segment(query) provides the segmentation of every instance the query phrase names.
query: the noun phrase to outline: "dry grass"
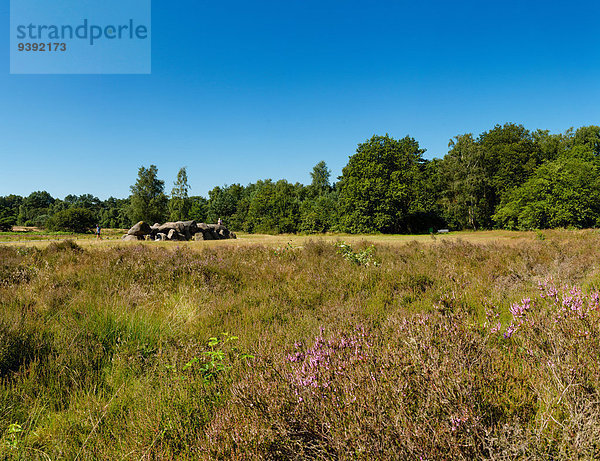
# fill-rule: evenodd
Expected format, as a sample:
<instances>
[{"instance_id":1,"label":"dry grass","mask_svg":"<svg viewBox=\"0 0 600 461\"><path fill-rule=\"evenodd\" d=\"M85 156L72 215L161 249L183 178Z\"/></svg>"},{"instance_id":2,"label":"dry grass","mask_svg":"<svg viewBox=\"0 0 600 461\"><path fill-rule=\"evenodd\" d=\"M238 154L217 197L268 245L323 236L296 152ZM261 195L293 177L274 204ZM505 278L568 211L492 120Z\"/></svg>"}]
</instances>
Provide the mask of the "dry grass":
<instances>
[{"instance_id":1,"label":"dry grass","mask_svg":"<svg viewBox=\"0 0 600 461\"><path fill-rule=\"evenodd\" d=\"M549 231L542 234L497 232L438 236L294 237L243 236L238 241L123 244L109 241L0 246L0 459L494 459L595 459L600 453L597 356L600 352L600 320L592 293L600 287L598 232ZM332 242L345 239L358 254L375 243L374 264L363 266L345 259ZM538 283L553 277L559 298L540 297ZM562 290L563 283L580 287L582 291ZM569 315L560 316L566 296ZM528 310L522 300L528 296L533 300ZM510 325L516 332L504 338Z\"/></svg>"},{"instance_id":2,"label":"dry grass","mask_svg":"<svg viewBox=\"0 0 600 461\"><path fill-rule=\"evenodd\" d=\"M188 245L195 247L216 246L264 245L271 247L285 247L288 243L294 246L300 246L315 239L328 242L344 241L354 245L366 241L396 246L414 242L427 244L434 243L464 241L477 244L500 243L514 245L533 240L542 235L549 235L566 234L570 236L586 231L544 231L544 233L497 230L492 231L464 231L430 235L429 234L403 235L378 234L370 235L338 234L340 233L315 235L282 234L276 235L237 233L237 240L219 241L179 242L143 242L143 244L164 247ZM63 236L59 235L46 234L42 232L28 233L6 233L0 236L0 244L32 245L42 247L51 241L59 241L65 238L69 238L84 246L90 245L95 246L136 245L140 242L121 242L120 239L125 231L116 229L103 231L103 240L96 240L94 236L81 234Z\"/></svg>"}]
</instances>

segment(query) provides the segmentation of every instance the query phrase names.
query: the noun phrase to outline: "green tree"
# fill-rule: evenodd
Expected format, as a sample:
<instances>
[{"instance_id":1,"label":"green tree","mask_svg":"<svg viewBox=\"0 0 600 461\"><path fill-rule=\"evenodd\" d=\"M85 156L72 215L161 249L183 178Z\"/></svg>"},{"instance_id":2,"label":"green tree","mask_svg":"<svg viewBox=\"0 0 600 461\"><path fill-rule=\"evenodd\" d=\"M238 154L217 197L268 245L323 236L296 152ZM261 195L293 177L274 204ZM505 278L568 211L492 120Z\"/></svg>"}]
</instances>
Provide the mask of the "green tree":
<instances>
[{"instance_id":1,"label":"green tree","mask_svg":"<svg viewBox=\"0 0 600 461\"><path fill-rule=\"evenodd\" d=\"M0 230L10 230L15 223L16 225L19 212L19 208L23 202L23 198L20 196L10 194L12 195L4 196L0 197Z\"/></svg>"},{"instance_id":2,"label":"green tree","mask_svg":"<svg viewBox=\"0 0 600 461\"><path fill-rule=\"evenodd\" d=\"M241 230L247 209L247 200L249 193L244 186L237 184L232 185L221 187L218 186L209 191L208 210L208 218L210 222L216 223L219 218L232 230Z\"/></svg>"},{"instance_id":3,"label":"green tree","mask_svg":"<svg viewBox=\"0 0 600 461\"><path fill-rule=\"evenodd\" d=\"M330 178L331 172L324 161L321 161L315 165L310 173L311 179L312 180L310 186L308 186L310 191L310 195L317 196L325 194L331 192L331 187Z\"/></svg>"},{"instance_id":4,"label":"green tree","mask_svg":"<svg viewBox=\"0 0 600 461\"><path fill-rule=\"evenodd\" d=\"M532 135L535 148L540 158L541 162L552 161L567 154L573 145L573 130L569 129L563 134L552 134L547 130L536 130Z\"/></svg>"},{"instance_id":5,"label":"green tree","mask_svg":"<svg viewBox=\"0 0 600 461\"><path fill-rule=\"evenodd\" d=\"M321 233L333 230L337 223L338 216L337 215L338 195L335 191L312 198L308 198L303 201L300 207L300 221L299 230L308 233Z\"/></svg>"},{"instance_id":6,"label":"green tree","mask_svg":"<svg viewBox=\"0 0 600 461\"><path fill-rule=\"evenodd\" d=\"M104 228L114 228L122 229L131 227L134 223L130 219L129 215L130 203L129 199L117 199L113 197L110 197L102 203L102 210L100 213L100 225Z\"/></svg>"},{"instance_id":7,"label":"green tree","mask_svg":"<svg viewBox=\"0 0 600 461\"><path fill-rule=\"evenodd\" d=\"M131 186L131 190L129 214L131 222L144 221L149 223L160 222L164 222L167 215L168 199L164 192L164 181L158 179L157 174L158 171L156 165L152 165L147 169L142 166L138 171L138 178L135 185Z\"/></svg>"},{"instance_id":8,"label":"green tree","mask_svg":"<svg viewBox=\"0 0 600 461\"><path fill-rule=\"evenodd\" d=\"M492 129L483 133L475 141L471 134L459 136L449 143L450 150L440 164L442 175L439 203L442 208L444 217L452 227L460 229L465 228L479 229L492 227L494 223L492 217L501 203L505 203L512 190L525 182L546 158L553 158L564 150L563 142L568 142L568 138L552 138L548 133L540 131L533 135L521 125L509 123L502 125L497 125Z\"/></svg>"},{"instance_id":9,"label":"green tree","mask_svg":"<svg viewBox=\"0 0 600 461\"><path fill-rule=\"evenodd\" d=\"M32 193L27 197L23 199L22 203L19 208L19 213L17 219L19 225L25 225L44 226L51 213L51 208L55 201L55 200L47 191L37 191Z\"/></svg>"},{"instance_id":10,"label":"green tree","mask_svg":"<svg viewBox=\"0 0 600 461\"><path fill-rule=\"evenodd\" d=\"M439 202L441 187L441 159L434 159L430 161L426 160L420 164L420 172L416 186L417 193L416 198L412 203L406 221L406 230L411 233L429 232L429 230L437 229L447 227L447 223L442 216L442 209Z\"/></svg>"},{"instance_id":11,"label":"green tree","mask_svg":"<svg viewBox=\"0 0 600 461\"><path fill-rule=\"evenodd\" d=\"M573 137L573 146L584 146L590 149L594 156L600 156L600 127L592 125L578 128L575 133Z\"/></svg>"},{"instance_id":12,"label":"green tree","mask_svg":"<svg viewBox=\"0 0 600 461\"><path fill-rule=\"evenodd\" d=\"M188 195L188 192L190 188L188 181L186 167L182 167L179 171L171 193L171 198L169 202L170 220L174 221L187 220L189 216L190 208L190 203Z\"/></svg>"},{"instance_id":13,"label":"green tree","mask_svg":"<svg viewBox=\"0 0 600 461\"><path fill-rule=\"evenodd\" d=\"M488 208L493 212L506 193L524 183L541 163L539 152L536 148L532 134L521 125L517 125L513 123L507 123L503 125L496 125L493 129L481 134L478 139L478 143L482 150L484 158L483 166L492 188L492 193L487 196Z\"/></svg>"},{"instance_id":14,"label":"green tree","mask_svg":"<svg viewBox=\"0 0 600 461\"><path fill-rule=\"evenodd\" d=\"M554 161L546 163L540 167L531 178L518 188L512 191L506 203L500 207L494 217L495 221L503 227L513 229L526 229L568 227L590 227L600 224L600 184L599 169L597 164L576 157L572 158L562 157Z\"/></svg>"},{"instance_id":15,"label":"green tree","mask_svg":"<svg viewBox=\"0 0 600 461\"><path fill-rule=\"evenodd\" d=\"M86 208L79 208L75 207L60 211L53 215L47 222L47 226L50 230L82 233L86 232L96 224L96 219L94 213L90 210Z\"/></svg>"},{"instance_id":16,"label":"green tree","mask_svg":"<svg viewBox=\"0 0 600 461\"><path fill-rule=\"evenodd\" d=\"M422 155L425 151L420 149L418 142L408 136L399 141L387 136L374 136L366 142L359 145L355 154L351 157L340 178L339 187L340 226L342 230L354 233L389 232L401 232L407 230L407 219L418 197L420 166L423 162Z\"/></svg>"},{"instance_id":17,"label":"green tree","mask_svg":"<svg viewBox=\"0 0 600 461\"><path fill-rule=\"evenodd\" d=\"M270 179L263 181L258 181L254 187L250 199L246 221L243 229L249 232L274 234L281 233L293 233L298 231L300 216L299 210L301 201L299 195L303 186L298 184L294 185L285 180L280 180L275 183Z\"/></svg>"},{"instance_id":18,"label":"green tree","mask_svg":"<svg viewBox=\"0 0 600 461\"><path fill-rule=\"evenodd\" d=\"M493 213L493 200L494 192L486 162L485 154L479 143L474 140L472 134L458 135L449 143L450 151L439 164L441 184L439 202L441 206L443 215L451 228L460 229L466 228L475 229L492 226L491 217Z\"/></svg>"},{"instance_id":19,"label":"green tree","mask_svg":"<svg viewBox=\"0 0 600 461\"><path fill-rule=\"evenodd\" d=\"M189 214L189 218L198 222L207 222L208 210L208 200L201 196L193 196L189 198L190 207Z\"/></svg>"}]
</instances>

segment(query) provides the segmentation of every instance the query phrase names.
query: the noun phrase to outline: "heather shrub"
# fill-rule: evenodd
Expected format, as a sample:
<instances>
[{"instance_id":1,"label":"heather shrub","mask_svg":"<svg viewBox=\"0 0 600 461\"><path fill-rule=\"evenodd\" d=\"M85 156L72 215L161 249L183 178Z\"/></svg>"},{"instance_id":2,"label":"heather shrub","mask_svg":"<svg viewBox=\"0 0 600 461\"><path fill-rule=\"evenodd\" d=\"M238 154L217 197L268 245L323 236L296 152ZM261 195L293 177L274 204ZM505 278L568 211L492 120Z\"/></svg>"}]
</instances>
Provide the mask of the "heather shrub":
<instances>
[{"instance_id":1,"label":"heather shrub","mask_svg":"<svg viewBox=\"0 0 600 461\"><path fill-rule=\"evenodd\" d=\"M600 420L600 372L595 359L600 353L600 344L598 337L600 330L600 293L596 291L584 292L580 287L571 285L558 285L551 279L539 283L539 292L536 296L525 298L510 305L510 323L504 328L496 321L491 328L493 334L500 335L518 347L520 361L528 364L535 376L530 383L538 398L539 406L534 427L538 439L551 455L563 458L593 458L598 455L600 435L598 424Z\"/></svg>"},{"instance_id":2,"label":"heather shrub","mask_svg":"<svg viewBox=\"0 0 600 461\"><path fill-rule=\"evenodd\" d=\"M546 238L505 244L437 241L399 245L375 244L377 266L349 262L336 245L320 239L276 249L267 246L216 242L153 246L144 244L88 246L83 251L64 243L41 248L0 246L0 459L420 459L593 459L599 455L598 356L600 352L598 234L594 232L545 231ZM370 241L352 245L355 255L371 247Z\"/></svg>"}]
</instances>

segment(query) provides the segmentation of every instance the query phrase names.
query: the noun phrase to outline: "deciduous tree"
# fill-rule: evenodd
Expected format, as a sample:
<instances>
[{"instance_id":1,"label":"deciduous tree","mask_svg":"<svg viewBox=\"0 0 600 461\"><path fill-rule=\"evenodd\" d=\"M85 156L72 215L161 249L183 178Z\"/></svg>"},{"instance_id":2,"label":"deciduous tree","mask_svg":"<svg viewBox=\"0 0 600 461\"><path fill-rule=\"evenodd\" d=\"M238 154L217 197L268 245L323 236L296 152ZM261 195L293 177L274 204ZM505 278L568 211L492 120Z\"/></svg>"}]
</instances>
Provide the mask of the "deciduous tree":
<instances>
[{"instance_id":1,"label":"deciduous tree","mask_svg":"<svg viewBox=\"0 0 600 461\"><path fill-rule=\"evenodd\" d=\"M142 166L138 171L138 178L135 184L131 187L130 208L129 213L131 221L135 222L143 220L149 223L160 222L164 222L167 215L168 198L164 193L164 181L158 179L157 175L158 171L156 165L152 165L147 169Z\"/></svg>"},{"instance_id":2,"label":"deciduous tree","mask_svg":"<svg viewBox=\"0 0 600 461\"><path fill-rule=\"evenodd\" d=\"M188 195L188 192L190 188L188 181L186 167L182 167L179 171L171 193L171 197L169 204L170 220L174 221L187 220L189 216L190 208L190 203Z\"/></svg>"},{"instance_id":3,"label":"deciduous tree","mask_svg":"<svg viewBox=\"0 0 600 461\"><path fill-rule=\"evenodd\" d=\"M374 136L369 140L359 145L355 154L351 157L340 178L339 187L340 227L345 231L355 233L388 232L403 232L406 228L406 219L418 196L418 185L420 173L420 166L423 162L422 155L424 151L414 139L408 136L399 140L387 136Z\"/></svg>"}]
</instances>

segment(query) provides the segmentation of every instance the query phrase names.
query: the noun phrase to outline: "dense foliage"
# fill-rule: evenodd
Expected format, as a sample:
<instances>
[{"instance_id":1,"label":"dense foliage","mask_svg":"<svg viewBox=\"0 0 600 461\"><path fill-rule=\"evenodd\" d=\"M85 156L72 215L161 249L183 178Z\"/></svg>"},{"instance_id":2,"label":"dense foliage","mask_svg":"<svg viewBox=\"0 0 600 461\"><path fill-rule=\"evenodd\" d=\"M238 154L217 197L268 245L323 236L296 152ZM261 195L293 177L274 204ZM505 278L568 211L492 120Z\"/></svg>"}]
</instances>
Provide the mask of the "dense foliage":
<instances>
[{"instance_id":1,"label":"dense foliage","mask_svg":"<svg viewBox=\"0 0 600 461\"><path fill-rule=\"evenodd\" d=\"M164 181L159 178L156 166L141 167L129 198L122 199L110 198L104 201L88 194L57 199L45 191L35 191L27 197L12 195L0 197L0 230L16 225L46 226L53 215L69 208L86 208L103 227L126 228L139 220L153 222L192 219L202 222L216 222L220 218L231 230L259 233L319 233L331 231L355 233L419 233L446 227L457 230L501 228L522 229L595 226L600 223L600 182L596 179L600 160L600 126L586 126L557 135L545 130L530 131L520 125L507 122L475 136L471 133L459 135L450 141L448 153L442 158L426 160L417 141L409 136L397 140L389 136L375 136L359 145L335 184L330 181L331 172L323 160L312 169L310 185L267 179L246 185L235 184L213 187L207 198L190 195L186 168L179 171L169 197L165 194Z\"/></svg>"},{"instance_id":2,"label":"dense foliage","mask_svg":"<svg viewBox=\"0 0 600 461\"><path fill-rule=\"evenodd\" d=\"M340 229L353 233L365 233L378 232L397 233L407 230L408 217L418 203L418 184L422 181L421 170L423 150L419 148L418 142L408 136L400 140L396 140L387 136L375 136L365 143L359 145L356 154L350 157L348 164L343 170L339 185Z\"/></svg>"},{"instance_id":3,"label":"dense foliage","mask_svg":"<svg viewBox=\"0 0 600 461\"><path fill-rule=\"evenodd\" d=\"M160 180L157 175L158 171L156 165L152 165L147 169L142 166L138 172L138 178L135 184L131 188L131 192L129 213L131 222L144 221L151 223L164 221L168 211L168 199L164 192L164 181ZM179 200L180 196L175 196L175 200Z\"/></svg>"},{"instance_id":4,"label":"dense foliage","mask_svg":"<svg viewBox=\"0 0 600 461\"><path fill-rule=\"evenodd\" d=\"M55 231L61 231L83 233L91 229L96 223L95 217L91 210L84 208L67 208L69 209L62 210L53 215L47 222L48 229Z\"/></svg>"}]
</instances>

